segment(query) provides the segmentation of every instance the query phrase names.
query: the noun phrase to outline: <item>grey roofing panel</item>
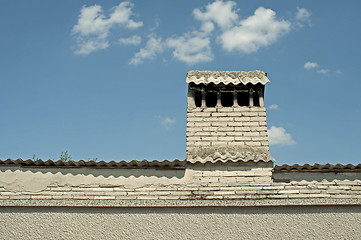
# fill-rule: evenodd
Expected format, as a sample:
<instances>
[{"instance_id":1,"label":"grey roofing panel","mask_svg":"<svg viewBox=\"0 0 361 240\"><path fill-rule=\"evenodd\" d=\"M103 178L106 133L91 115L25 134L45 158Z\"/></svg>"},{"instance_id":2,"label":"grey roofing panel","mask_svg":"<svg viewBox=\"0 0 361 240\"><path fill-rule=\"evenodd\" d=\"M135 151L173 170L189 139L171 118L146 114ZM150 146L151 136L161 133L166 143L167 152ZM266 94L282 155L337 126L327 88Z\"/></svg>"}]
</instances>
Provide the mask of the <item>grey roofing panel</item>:
<instances>
[{"instance_id":1,"label":"grey roofing panel","mask_svg":"<svg viewBox=\"0 0 361 240\"><path fill-rule=\"evenodd\" d=\"M218 84L222 83L225 84L232 84L236 85L241 84L246 85L249 83L255 85L259 83L264 85L271 81L267 77L267 73L259 70L249 71L250 72L242 71L189 71L187 74L186 82L189 83L202 84L200 83L207 84L211 83Z\"/></svg>"},{"instance_id":2,"label":"grey roofing panel","mask_svg":"<svg viewBox=\"0 0 361 240\"><path fill-rule=\"evenodd\" d=\"M37 160L35 161L30 159L28 160L17 159L17 160L8 159L4 161L0 159L0 166L11 166L34 167L83 167L106 168L184 168L186 162L181 160L167 161L169 160L161 161L154 160L154 161L143 160L141 161L133 160L129 162L125 161L116 162L114 161L107 162L103 161L95 162L97 161L86 161L82 160L76 161L63 161L59 160L57 161L49 160L45 161L41 160Z\"/></svg>"},{"instance_id":3,"label":"grey roofing panel","mask_svg":"<svg viewBox=\"0 0 361 240\"><path fill-rule=\"evenodd\" d=\"M303 171L307 172L314 171L314 172L331 171L335 172L338 171L357 171L357 172L361 171L361 163L357 165L349 164L346 165L338 164L333 165L328 163L326 164L317 164L317 163L313 165L306 164L302 165L295 164L293 165L289 165L285 164L280 166L276 165L274 169L275 172L282 172Z\"/></svg>"},{"instance_id":4,"label":"grey roofing panel","mask_svg":"<svg viewBox=\"0 0 361 240\"><path fill-rule=\"evenodd\" d=\"M162 161L152 160L154 161L142 160L143 161L133 160L128 162L124 161L117 162L113 161L108 162L102 161L97 162L93 161L86 161L82 160L76 161L63 161L59 160L57 161L49 160L45 161L41 160L37 160L35 161L30 159L28 160L19 159L15 160L11 159L5 160L0 160L0 166L12 166L35 167L84 167L107 168L185 168L187 161L185 160L178 160L170 161L166 160ZM310 164L298 165L299 164L289 165L285 164L280 166L276 165L274 168L274 172L309 171L361 171L361 163L357 165L349 164L346 165L338 164L333 165L328 163L326 164L320 164L308 165ZM214 162L222 162L224 163L228 160L222 158L214 160ZM202 163L202 161L195 160L193 163ZM248 160L252 161L258 162L254 160ZM228 161L234 161L229 159Z\"/></svg>"}]
</instances>

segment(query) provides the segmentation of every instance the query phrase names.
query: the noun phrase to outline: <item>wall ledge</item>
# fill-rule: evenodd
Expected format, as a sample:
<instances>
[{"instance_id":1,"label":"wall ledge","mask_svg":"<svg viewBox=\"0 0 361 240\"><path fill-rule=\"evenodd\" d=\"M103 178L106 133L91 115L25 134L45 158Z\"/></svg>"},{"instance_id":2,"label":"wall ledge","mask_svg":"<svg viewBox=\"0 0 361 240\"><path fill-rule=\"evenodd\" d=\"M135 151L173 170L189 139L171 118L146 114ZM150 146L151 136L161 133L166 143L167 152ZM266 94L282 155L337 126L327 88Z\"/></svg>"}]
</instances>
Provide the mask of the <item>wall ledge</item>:
<instances>
[{"instance_id":1,"label":"wall ledge","mask_svg":"<svg viewBox=\"0 0 361 240\"><path fill-rule=\"evenodd\" d=\"M137 207L263 207L298 206L329 206L356 205L361 206L361 199L321 199L281 199L245 200L131 200L133 201L125 200L0 200L0 207L114 207L118 208Z\"/></svg>"}]
</instances>

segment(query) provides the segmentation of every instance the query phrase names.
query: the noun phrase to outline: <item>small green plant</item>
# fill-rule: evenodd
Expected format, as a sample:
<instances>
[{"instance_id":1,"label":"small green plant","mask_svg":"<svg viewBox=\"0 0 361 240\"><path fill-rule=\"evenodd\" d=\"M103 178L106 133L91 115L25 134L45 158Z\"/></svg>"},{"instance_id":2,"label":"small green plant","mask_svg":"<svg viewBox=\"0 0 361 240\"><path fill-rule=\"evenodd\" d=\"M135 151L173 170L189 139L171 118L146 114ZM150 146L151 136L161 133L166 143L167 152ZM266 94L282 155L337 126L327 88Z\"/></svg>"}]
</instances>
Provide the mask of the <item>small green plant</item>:
<instances>
[{"instance_id":1,"label":"small green plant","mask_svg":"<svg viewBox=\"0 0 361 240\"><path fill-rule=\"evenodd\" d=\"M72 159L71 155L69 154L67 150L66 151L61 153L60 158L61 161L71 161Z\"/></svg>"},{"instance_id":2,"label":"small green plant","mask_svg":"<svg viewBox=\"0 0 361 240\"><path fill-rule=\"evenodd\" d=\"M35 161L40 160L39 157L38 159L34 153L33 156L32 160Z\"/></svg>"},{"instance_id":3,"label":"small green plant","mask_svg":"<svg viewBox=\"0 0 361 240\"><path fill-rule=\"evenodd\" d=\"M91 159L92 158L88 158L88 161L96 161L94 162L98 161L98 157L93 158Z\"/></svg>"}]
</instances>

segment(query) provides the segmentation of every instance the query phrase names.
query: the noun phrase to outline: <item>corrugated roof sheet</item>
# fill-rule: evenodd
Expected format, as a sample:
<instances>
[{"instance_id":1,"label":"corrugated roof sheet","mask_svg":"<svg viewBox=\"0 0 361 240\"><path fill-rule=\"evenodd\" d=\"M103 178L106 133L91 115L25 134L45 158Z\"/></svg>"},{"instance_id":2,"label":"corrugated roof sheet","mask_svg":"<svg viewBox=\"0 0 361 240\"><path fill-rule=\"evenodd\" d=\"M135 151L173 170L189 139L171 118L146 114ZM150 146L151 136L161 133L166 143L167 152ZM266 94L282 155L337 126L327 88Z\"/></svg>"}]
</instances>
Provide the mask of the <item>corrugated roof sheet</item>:
<instances>
[{"instance_id":1,"label":"corrugated roof sheet","mask_svg":"<svg viewBox=\"0 0 361 240\"><path fill-rule=\"evenodd\" d=\"M338 164L333 165L328 163L326 164L317 164L311 165L307 164L301 165L296 164L292 165L288 165L286 164L279 166L276 165L274 169L275 172L287 172L298 171L296 172L303 171L308 172L313 171L317 172L324 171L335 171L333 172L340 171L361 171L361 163L357 165L349 164L346 165Z\"/></svg>"},{"instance_id":2,"label":"corrugated roof sheet","mask_svg":"<svg viewBox=\"0 0 361 240\"><path fill-rule=\"evenodd\" d=\"M197 163L206 163L210 162L212 163L221 162L225 163L230 161L235 162L270 162L274 160L268 153L245 152L238 152L234 154L228 153L230 152L224 153L216 152L210 156L205 156L203 157L198 155L194 156L188 156L187 161L194 164Z\"/></svg>"},{"instance_id":3,"label":"corrugated roof sheet","mask_svg":"<svg viewBox=\"0 0 361 240\"><path fill-rule=\"evenodd\" d=\"M0 166L11 166L34 167L83 167L106 168L184 168L186 163L183 159L183 161L179 160L169 161L168 160L160 161L155 160L153 161L144 160L140 161L134 160L128 162L124 161L117 162L113 161L108 162L102 161L97 162L95 161L86 161L82 160L76 161L63 161L59 160L57 161L49 160L45 161L41 160L30 160L32 159L26 160L18 159L16 160L8 159L4 161L0 159Z\"/></svg>"},{"instance_id":4,"label":"corrugated roof sheet","mask_svg":"<svg viewBox=\"0 0 361 240\"><path fill-rule=\"evenodd\" d=\"M0 166L11 166L34 167L83 167L106 168L185 168L187 161L183 160L178 160L170 161L166 160L162 161L152 160L154 161L142 160L143 161L133 160L128 162L124 161L117 162L113 161L108 162L102 161L97 162L95 161L86 161L82 160L76 161L63 161L59 160L57 161L49 160L45 161L41 160L27 160L19 159L15 160L11 159L5 160L0 160ZM361 163L357 165L349 164L345 165L339 164L335 164L335 165L327 163L328 164L320 164L308 165L310 164L298 165L299 164L289 165L285 164L280 166L276 165L274 168L274 172L310 171L361 171ZM215 162L221 162L234 161L224 158L219 158L212 161ZM202 163L204 160L196 159L190 163ZM251 159L250 161L261 161L263 160ZM246 162L245 160L242 161Z\"/></svg>"},{"instance_id":5,"label":"corrugated roof sheet","mask_svg":"<svg viewBox=\"0 0 361 240\"><path fill-rule=\"evenodd\" d=\"M187 74L186 82L189 83L202 84L200 83L207 84L211 83L218 84L222 83L225 84L232 84L236 85L241 84L245 85L249 83L255 85L259 83L264 85L271 81L267 77L267 73L259 70L249 71L250 72L242 71L189 71Z\"/></svg>"}]
</instances>

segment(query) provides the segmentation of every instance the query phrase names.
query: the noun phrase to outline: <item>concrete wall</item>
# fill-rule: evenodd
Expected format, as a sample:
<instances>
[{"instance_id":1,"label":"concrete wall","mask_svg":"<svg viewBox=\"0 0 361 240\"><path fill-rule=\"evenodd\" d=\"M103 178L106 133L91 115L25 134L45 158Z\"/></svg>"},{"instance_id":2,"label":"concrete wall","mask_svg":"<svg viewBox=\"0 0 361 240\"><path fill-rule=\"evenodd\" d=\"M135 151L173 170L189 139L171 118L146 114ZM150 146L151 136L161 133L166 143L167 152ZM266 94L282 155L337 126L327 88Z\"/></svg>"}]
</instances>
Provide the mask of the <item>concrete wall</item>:
<instances>
[{"instance_id":1,"label":"concrete wall","mask_svg":"<svg viewBox=\"0 0 361 240\"><path fill-rule=\"evenodd\" d=\"M68 208L50 208L46 207L36 208L0 208L0 239L360 239L361 233L361 206L294 206L292 207L247 207L239 208L235 207L201 208Z\"/></svg>"}]
</instances>

